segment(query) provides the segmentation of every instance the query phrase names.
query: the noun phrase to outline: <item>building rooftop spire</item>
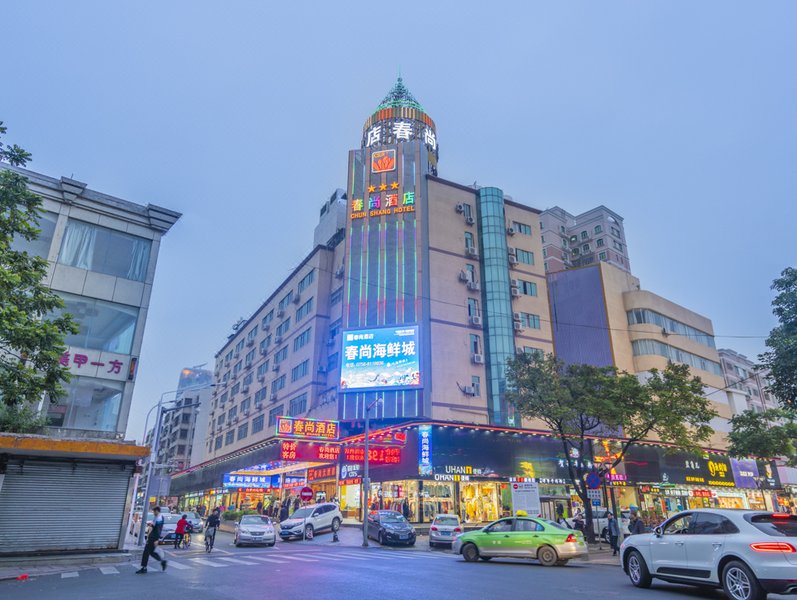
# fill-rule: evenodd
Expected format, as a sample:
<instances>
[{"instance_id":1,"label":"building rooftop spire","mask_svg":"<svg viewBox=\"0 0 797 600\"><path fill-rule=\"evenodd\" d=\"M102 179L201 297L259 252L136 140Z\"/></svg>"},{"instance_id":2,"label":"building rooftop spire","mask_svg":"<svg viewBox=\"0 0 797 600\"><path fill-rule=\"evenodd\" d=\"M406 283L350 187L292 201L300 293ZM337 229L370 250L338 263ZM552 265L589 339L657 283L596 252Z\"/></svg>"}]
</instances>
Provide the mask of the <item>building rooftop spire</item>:
<instances>
[{"instance_id":1,"label":"building rooftop spire","mask_svg":"<svg viewBox=\"0 0 797 600\"><path fill-rule=\"evenodd\" d=\"M388 108L401 108L408 107L423 111L423 107L418 102L404 84L403 79L399 73L396 82L392 88L377 107L377 110Z\"/></svg>"}]
</instances>

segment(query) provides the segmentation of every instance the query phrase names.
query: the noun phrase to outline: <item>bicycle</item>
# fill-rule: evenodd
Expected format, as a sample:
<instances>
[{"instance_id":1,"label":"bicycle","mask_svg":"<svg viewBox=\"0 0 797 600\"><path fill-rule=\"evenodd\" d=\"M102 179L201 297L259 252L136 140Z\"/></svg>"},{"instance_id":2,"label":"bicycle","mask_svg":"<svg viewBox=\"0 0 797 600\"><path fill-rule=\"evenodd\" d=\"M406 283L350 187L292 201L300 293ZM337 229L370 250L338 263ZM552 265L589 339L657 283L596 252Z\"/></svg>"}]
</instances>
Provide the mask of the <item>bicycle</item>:
<instances>
[{"instance_id":1,"label":"bicycle","mask_svg":"<svg viewBox=\"0 0 797 600\"><path fill-rule=\"evenodd\" d=\"M212 549L214 544L216 531L214 527L210 527L206 529L204 540L205 542L205 549L207 553L210 553Z\"/></svg>"},{"instance_id":2,"label":"bicycle","mask_svg":"<svg viewBox=\"0 0 797 600\"><path fill-rule=\"evenodd\" d=\"M191 533L187 528L185 532L183 535L182 541L182 545L183 549L187 549L190 547L191 541Z\"/></svg>"}]
</instances>

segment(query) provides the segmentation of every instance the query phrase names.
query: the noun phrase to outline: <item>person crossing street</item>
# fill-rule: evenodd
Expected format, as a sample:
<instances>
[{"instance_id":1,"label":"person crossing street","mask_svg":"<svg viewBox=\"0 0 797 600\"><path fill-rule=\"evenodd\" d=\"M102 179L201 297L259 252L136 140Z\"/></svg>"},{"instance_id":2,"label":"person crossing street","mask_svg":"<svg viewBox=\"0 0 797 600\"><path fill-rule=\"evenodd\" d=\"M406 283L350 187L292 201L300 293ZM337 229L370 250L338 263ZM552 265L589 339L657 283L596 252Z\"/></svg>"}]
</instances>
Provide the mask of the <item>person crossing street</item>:
<instances>
[{"instance_id":1,"label":"person crossing street","mask_svg":"<svg viewBox=\"0 0 797 600\"><path fill-rule=\"evenodd\" d=\"M160 513L160 507L153 507L153 522L146 543L142 557L141 568L135 574L146 574L149 557L151 556L160 562L162 568L165 572L167 565L167 561L160 556L156 551L156 546L160 539L164 523L164 520Z\"/></svg>"}]
</instances>

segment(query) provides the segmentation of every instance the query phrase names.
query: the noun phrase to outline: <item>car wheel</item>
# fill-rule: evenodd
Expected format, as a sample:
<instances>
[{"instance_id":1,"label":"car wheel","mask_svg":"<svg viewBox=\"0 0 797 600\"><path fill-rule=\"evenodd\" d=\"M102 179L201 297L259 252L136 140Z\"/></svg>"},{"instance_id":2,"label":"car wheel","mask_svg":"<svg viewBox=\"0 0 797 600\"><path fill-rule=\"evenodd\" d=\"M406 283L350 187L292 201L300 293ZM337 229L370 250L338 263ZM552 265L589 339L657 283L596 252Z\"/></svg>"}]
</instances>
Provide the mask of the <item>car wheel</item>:
<instances>
[{"instance_id":1,"label":"car wheel","mask_svg":"<svg viewBox=\"0 0 797 600\"><path fill-rule=\"evenodd\" d=\"M312 540L314 536L314 530L312 525L307 525L305 529L305 533L304 538L307 540Z\"/></svg>"},{"instance_id":2,"label":"car wheel","mask_svg":"<svg viewBox=\"0 0 797 600\"><path fill-rule=\"evenodd\" d=\"M493 557L481 556L479 558L484 561L486 562L490 560Z\"/></svg>"},{"instance_id":3,"label":"car wheel","mask_svg":"<svg viewBox=\"0 0 797 600\"><path fill-rule=\"evenodd\" d=\"M333 532L337 532L339 530L341 521L337 517L333 519L332 524L332 530Z\"/></svg>"},{"instance_id":4,"label":"car wheel","mask_svg":"<svg viewBox=\"0 0 797 600\"><path fill-rule=\"evenodd\" d=\"M652 578L644 559L637 550L632 550L629 555L627 561L627 572L632 583L635 587L644 588L649 588L652 582Z\"/></svg>"},{"instance_id":5,"label":"car wheel","mask_svg":"<svg viewBox=\"0 0 797 600\"><path fill-rule=\"evenodd\" d=\"M410 542L408 542L408 546L415 546L416 541L414 540Z\"/></svg>"},{"instance_id":6,"label":"car wheel","mask_svg":"<svg viewBox=\"0 0 797 600\"><path fill-rule=\"evenodd\" d=\"M384 537L382 532L380 531L377 536L377 540L380 545L384 545Z\"/></svg>"},{"instance_id":7,"label":"car wheel","mask_svg":"<svg viewBox=\"0 0 797 600\"><path fill-rule=\"evenodd\" d=\"M763 589L755 576L747 565L740 561L732 561L725 566L723 571L722 582L725 593L734 600L764 600L767 594Z\"/></svg>"},{"instance_id":8,"label":"car wheel","mask_svg":"<svg viewBox=\"0 0 797 600\"><path fill-rule=\"evenodd\" d=\"M438 546L437 545L435 542L431 542L430 540L429 544L430 548L434 548Z\"/></svg>"},{"instance_id":9,"label":"car wheel","mask_svg":"<svg viewBox=\"0 0 797 600\"><path fill-rule=\"evenodd\" d=\"M236 547L240 547L239 539L237 533L234 538L233 542Z\"/></svg>"},{"instance_id":10,"label":"car wheel","mask_svg":"<svg viewBox=\"0 0 797 600\"><path fill-rule=\"evenodd\" d=\"M277 542L272 542L267 544L266 543L267 547L271 547L275 546L275 543Z\"/></svg>"},{"instance_id":11,"label":"car wheel","mask_svg":"<svg viewBox=\"0 0 797 600\"><path fill-rule=\"evenodd\" d=\"M473 543L469 543L464 546L462 550L462 554L464 558L467 562L476 562L480 558L478 548Z\"/></svg>"},{"instance_id":12,"label":"car wheel","mask_svg":"<svg viewBox=\"0 0 797 600\"><path fill-rule=\"evenodd\" d=\"M554 548L550 546L545 545L540 547L537 551L537 560L544 566L552 566L556 564L558 560L558 556Z\"/></svg>"}]
</instances>

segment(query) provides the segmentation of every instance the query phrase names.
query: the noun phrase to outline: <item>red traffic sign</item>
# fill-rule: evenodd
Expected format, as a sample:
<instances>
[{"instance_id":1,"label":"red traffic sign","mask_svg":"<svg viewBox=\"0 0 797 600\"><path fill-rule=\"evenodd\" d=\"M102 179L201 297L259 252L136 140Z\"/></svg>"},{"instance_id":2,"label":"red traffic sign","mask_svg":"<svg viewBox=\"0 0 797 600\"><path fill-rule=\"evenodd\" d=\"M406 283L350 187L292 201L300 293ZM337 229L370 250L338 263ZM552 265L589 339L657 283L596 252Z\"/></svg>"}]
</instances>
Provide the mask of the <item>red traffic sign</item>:
<instances>
[{"instance_id":1,"label":"red traffic sign","mask_svg":"<svg viewBox=\"0 0 797 600\"><path fill-rule=\"evenodd\" d=\"M314 493L312 488L305 486L300 492L300 496L301 500L307 502L313 499Z\"/></svg>"},{"instance_id":2,"label":"red traffic sign","mask_svg":"<svg viewBox=\"0 0 797 600\"><path fill-rule=\"evenodd\" d=\"M589 489L600 489L601 481L599 475L594 471L587 474L586 479L586 484Z\"/></svg>"}]
</instances>

